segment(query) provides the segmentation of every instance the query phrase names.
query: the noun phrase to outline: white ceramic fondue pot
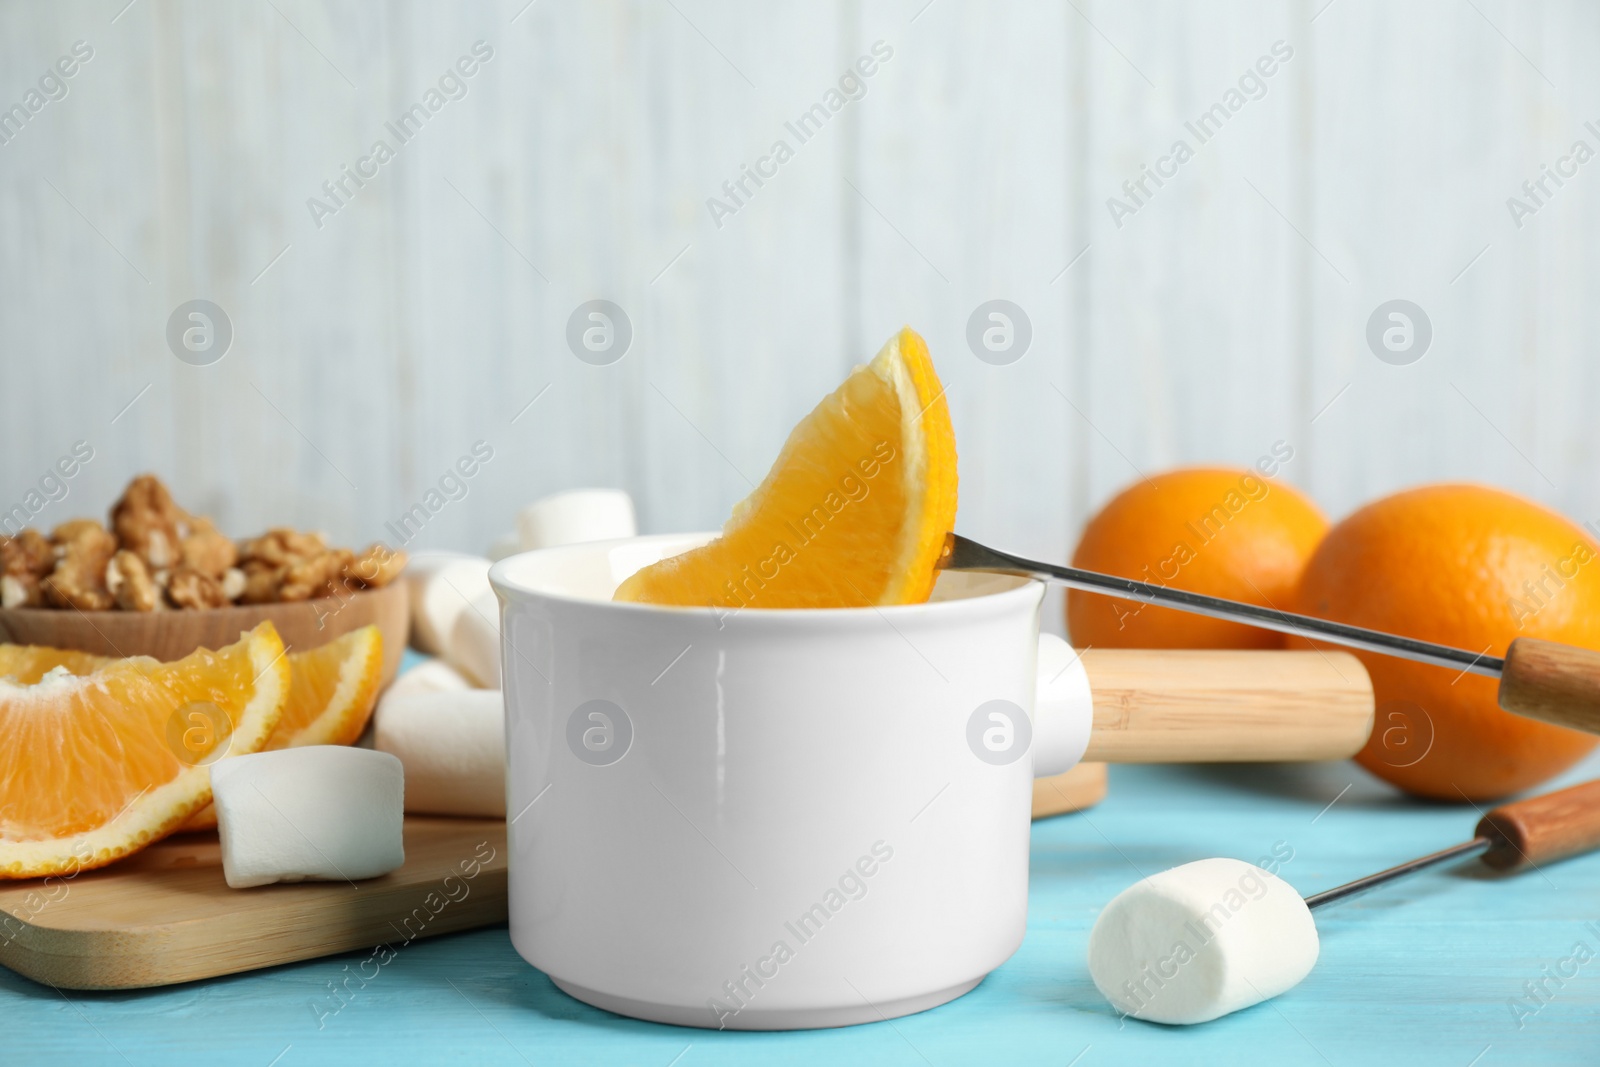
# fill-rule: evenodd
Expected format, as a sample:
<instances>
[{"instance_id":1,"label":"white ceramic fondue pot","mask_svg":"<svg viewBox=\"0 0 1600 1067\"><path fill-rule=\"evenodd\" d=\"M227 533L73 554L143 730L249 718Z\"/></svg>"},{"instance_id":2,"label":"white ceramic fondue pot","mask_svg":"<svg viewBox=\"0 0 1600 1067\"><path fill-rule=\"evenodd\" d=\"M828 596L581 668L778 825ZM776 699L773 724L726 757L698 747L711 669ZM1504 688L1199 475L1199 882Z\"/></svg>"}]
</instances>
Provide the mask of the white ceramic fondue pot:
<instances>
[{"instance_id":1,"label":"white ceramic fondue pot","mask_svg":"<svg viewBox=\"0 0 1600 1067\"><path fill-rule=\"evenodd\" d=\"M825 1028L898 1016L937 1006L970 990L1020 946L1026 925L1032 778L1069 770L1087 745L1092 710L1084 671L1064 641L1038 633L1041 584L1002 576L946 574L926 604L864 609L724 611L611 602L613 590L638 568L710 540L705 534L633 538L525 553L497 562L489 577L502 603L502 660L507 717L510 934L519 953L577 999L621 1014L679 1025L741 1029Z\"/></svg>"}]
</instances>

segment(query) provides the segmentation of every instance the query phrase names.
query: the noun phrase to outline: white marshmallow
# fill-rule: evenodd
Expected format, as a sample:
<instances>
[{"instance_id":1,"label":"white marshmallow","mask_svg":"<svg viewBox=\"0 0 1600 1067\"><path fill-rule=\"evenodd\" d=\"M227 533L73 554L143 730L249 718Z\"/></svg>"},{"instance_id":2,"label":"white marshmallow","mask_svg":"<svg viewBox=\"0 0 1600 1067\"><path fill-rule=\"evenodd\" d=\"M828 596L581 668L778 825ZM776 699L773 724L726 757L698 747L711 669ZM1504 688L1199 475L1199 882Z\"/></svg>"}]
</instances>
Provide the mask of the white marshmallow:
<instances>
[{"instance_id":1,"label":"white marshmallow","mask_svg":"<svg viewBox=\"0 0 1600 1067\"><path fill-rule=\"evenodd\" d=\"M430 659L401 673L383 692L377 706L380 710L386 702L416 693L435 692L468 691L475 688L470 680L441 659ZM367 726L355 744L360 747L370 749L374 747L376 713L368 722Z\"/></svg>"},{"instance_id":2,"label":"white marshmallow","mask_svg":"<svg viewBox=\"0 0 1600 1067\"><path fill-rule=\"evenodd\" d=\"M359 880L387 874L403 865L403 769L400 761L390 754L343 746L303 746L220 759L209 768L226 884L233 888L310 880Z\"/></svg>"},{"instance_id":3,"label":"white marshmallow","mask_svg":"<svg viewBox=\"0 0 1600 1067\"><path fill-rule=\"evenodd\" d=\"M425 692L441 692L469 690L474 688L473 683L453 667L441 659L430 659L402 672L384 691L379 703L407 695Z\"/></svg>"},{"instance_id":4,"label":"white marshmallow","mask_svg":"<svg viewBox=\"0 0 1600 1067\"><path fill-rule=\"evenodd\" d=\"M494 562L523 551L519 536L514 532L499 535L492 543L487 554L489 559Z\"/></svg>"},{"instance_id":5,"label":"white marshmallow","mask_svg":"<svg viewBox=\"0 0 1600 1067\"><path fill-rule=\"evenodd\" d=\"M408 562L402 574L402 580L409 585L414 585L429 578L444 566L454 562L476 558L470 553L448 550L420 550L409 553Z\"/></svg>"},{"instance_id":6,"label":"white marshmallow","mask_svg":"<svg viewBox=\"0 0 1600 1067\"><path fill-rule=\"evenodd\" d=\"M479 688L498 689L500 685L501 649L499 629L500 605L493 590L478 594L456 619L443 649L446 660Z\"/></svg>"},{"instance_id":7,"label":"white marshmallow","mask_svg":"<svg viewBox=\"0 0 1600 1067\"><path fill-rule=\"evenodd\" d=\"M420 651L437 655L443 653L456 621L474 598L489 591L488 570L491 564L486 558L451 552L420 552L408 563L403 576L408 585L411 616L410 644Z\"/></svg>"},{"instance_id":8,"label":"white marshmallow","mask_svg":"<svg viewBox=\"0 0 1600 1067\"><path fill-rule=\"evenodd\" d=\"M497 689L441 692L419 692L383 700L375 714L375 747L397 757L405 767L407 812L492 817L505 815L505 743L503 698Z\"/></svg>"},{"instance_id":9,"label":"white marshmallow","mask_svg":"<svg viewBox=\"0 0 1600 1067\"><path fill-rule=\"evenodd\" d=\"M1215 858L1188 863L1141 880L1118 895L1103 909L1090 934L1087 962L1095 984L1120 1012L1145 1020L1181 1024L1205 1022L1275 996L1293 987L1309 973L1318 957L1319 943L1314 921L1303 899L1288 883L1251 864L1233 859Z\"/></svg>"},{"instance_id":10,"label":"white marshmallow","mask_svg":"<svg viewBox=\"0 0 1600 1067\"><path fill-rule=\"evenodd\" d=\"M632 537L637 533L633 503L627 493L617 489L578 489L546 496L522 508L515 518L521 550L532 550L593 541Z\"/></svg>"}]
</instances>

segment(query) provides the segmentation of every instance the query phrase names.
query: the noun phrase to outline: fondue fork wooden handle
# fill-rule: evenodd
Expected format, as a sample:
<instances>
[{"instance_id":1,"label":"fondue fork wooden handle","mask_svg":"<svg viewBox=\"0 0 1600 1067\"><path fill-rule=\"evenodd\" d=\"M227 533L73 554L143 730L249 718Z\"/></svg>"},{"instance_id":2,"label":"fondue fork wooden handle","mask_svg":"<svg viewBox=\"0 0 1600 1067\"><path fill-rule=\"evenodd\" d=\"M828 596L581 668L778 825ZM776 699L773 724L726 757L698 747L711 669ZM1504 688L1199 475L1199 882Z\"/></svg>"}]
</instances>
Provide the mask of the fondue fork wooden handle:
<instances>
[{"instance_id":1,"label":"fondue fork wooden handle","mask_svg":"<svg viewBox=\"0 0 1600 1067\"><path fill-rule=\"evenodd\" d=\"M1026 560L949 533L938 566L945 569L988 571L1020 575L1063 584L1072 588L1243 623L1319 641L1440 666L1464 675L1469 673L1498 679L1501 709L1571 728L1600 734L1600 651L1528 638L1514 640L1504 659L1489 654L1490 649L1475 652L1334 621L1086 570Z\"/></svg>"},{"instance_id":2,"label":"fondue fork wooden handle","mask_svg":"<svg viewBox=\"0 0 1600 1067\"><path fill-rule=\"evenodd\" d=\"M1105 650L1089 648L1080 652L1092 696L1093 724L1084 760L1118 763L1298 761L1342 759L1353 755L1364 746L1373 728L1374 700L1370 680L1361 662L1349 653L1330 651L1160 650Z\"/></svg>"},{"instance_id":3,"label":"fondue fork wooden handle","mask_svg":"<svg viewBox=\"0 0 1600 1067\"><path fill-rule=\"evenodd\" d=\"M1600 733L1600 652L1533 638L1519 638L1512 641L1504 661L1498 694L1499 705L1502 709L1536 719L1593 733Z\"/></svg>"},{"instance_id":4,"label":"fondue fork wooden handle","mask_svg":"<svg viewBox=\"0 0 1600 1067\"><path fill-rule=\"evenodd\" d=\"M1345 900L1418 872L1476 854L1489 867L1507 871L1523 870L1600 848L1600 779L1495 808L1482 816L1473 839L1411 860L1305 898L1306 907L1314 909Z\"/></svg>"},{"instance_id":5,"label":"fondue fork wooden handle","mask_svg":"<svg viewBox=\"0 0 1600 1067\"><path fill-rule=\"evenodd\" d=\"M1488 840L1488 848L1482 856L1483 862L1498 869L1509 870L1537 866L1600 847L1600 781L1591 781L1551 793L1499 806L1483 816L1476 829L1476 838Z\"/></svg>"}]
</instances>

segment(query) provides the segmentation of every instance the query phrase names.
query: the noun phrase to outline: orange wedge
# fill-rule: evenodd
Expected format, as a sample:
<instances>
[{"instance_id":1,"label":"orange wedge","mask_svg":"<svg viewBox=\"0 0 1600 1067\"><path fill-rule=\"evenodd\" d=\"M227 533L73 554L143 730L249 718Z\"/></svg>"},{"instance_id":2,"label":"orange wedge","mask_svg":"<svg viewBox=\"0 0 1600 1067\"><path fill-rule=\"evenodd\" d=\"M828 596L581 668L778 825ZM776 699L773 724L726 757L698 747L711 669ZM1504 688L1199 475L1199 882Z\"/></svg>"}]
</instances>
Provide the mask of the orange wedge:
<instances>
[{"instance_id":1,"label":"orange wedge","mask_svg":"<svg viewBox=\"0 0 1600 1067\"><path fill-rule=\"evenodd\" d=\"M104 665L117 661L115 657L105 657L82 651L53 648L48 646L0 644L0 679L8 679L17 685L34 685L48 672L58 667L63 668L71 675L88 675Z\"/></svg>"},{"instance_id":2,"label":"orange wedge","mask_svg":"<svg viewBox=\"0 0 1600 1067\"><path fill-rule=\"evenodd\" d=\"M265 747L269 750L304 745L349 745L360 737L375 705L378 693L383 659L382 637L377 626L368 625L309 651L290 654L291 688L285 710L276 730Z\"/></svg>"},{"instance_id":3,"label":"orange wedge","mask_svg":"<svg viewBox=\"0 0 1600 1067\"><path fill-rule=\"evenodd\" d=\"M279 720L262 751L311 744L350 745L360 737L375 706L380 680L383 655L381 632L372 624L304 653L289 653L290 690ZM74 650L8 644L0 646L0 676L21 684L35 684L48 672L59 667L74 675L87 675L116 659ZM208 803L178 829L186 831L215 828L215 812Z\"/></svg>"},{"instance_id":4,"label":"orange wedge","mask_svg":"<svg viewBox=\"0 0 1600 1067\"><path fill-rule=\"evenodd\" d=\"M709 544L644 568L621 583L616 600L736 610L742 608L817 608L916 603L928 599L935 581L935 565L956 516L957 456L947 404L924 340L908 327L888 342L869 365L860 367L795 427L762 484L735 508L721 535Z\"/></svg>"},{"instance_id":5,"label":"orange wedge","mask_svg":"<svg viewBox=\"0 0 1600 1067\"><path fill-rule=\"evenodd\" d=\"M273 625L264 622L232 645L216 651L199 650L176 662L162 663L146 657L106 661L77 676L62 662L29 683L0 676L0 878L27 878L100 867L164 837L211 800L208 762L222 755L259 751L278 722L290 687L290 668Z\"/></svg>"},{"instance_id":6,"label":"orange wedge","mask_svg":"<svg viewBox=\"0 0 1600 1067\"><path fill-rule=\"evenodd\" d=\"M264 750L311 744L352 744L362 733L376 701L383 654L381 634L377 627L371 624L308 652L288 654L291 680L288 700ZM0 644L0 677L21 685L33 685L52 669L63 668L71 675L87 675L117 659L80 651L40 646Z\"/></svg>"}]
</instances>

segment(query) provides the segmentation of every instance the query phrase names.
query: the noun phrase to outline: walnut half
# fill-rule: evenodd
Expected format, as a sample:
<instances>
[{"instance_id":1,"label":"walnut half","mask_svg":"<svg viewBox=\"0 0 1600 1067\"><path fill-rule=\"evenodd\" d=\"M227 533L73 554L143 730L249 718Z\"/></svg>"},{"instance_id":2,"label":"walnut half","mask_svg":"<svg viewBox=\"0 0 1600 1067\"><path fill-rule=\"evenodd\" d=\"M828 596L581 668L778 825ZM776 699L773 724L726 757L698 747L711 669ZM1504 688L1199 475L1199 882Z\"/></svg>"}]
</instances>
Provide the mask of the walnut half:
<instances>
[{"instance_id":1,"label":"walnut half","mask_svg":"<svg viewBox=\"0 0 1600 1067\"><path fill-rule=\"evenodd\" d=\"M106 585L106 573L109 562L118 550L117 539L94 520L72 520L58 526L52 534L57 560L54 570L42 581L45 600L53 606L88 611L110 610L116 602Z\"/></svg>"},{"instance_id":2,"label":"walnut half","mask_svg":"<svg viewBox=\"0 0 1600 1067\"><path fill-rule=\"evenodd\" d=\"M354 581L358 588L376 589L384 587L400 574L408 560L407 554L400 550L391 550L380 542L370 546L352 561L346 570L346 575Z\"/></svg>"},{"instance_id":3,"label":"walnut half","mask_svg":"<svg viewBox=\"0 0 1600 1067\"><path fill-rule=\"evenodd\" d=\"M111 510L112 526L122 548L135 552L153 569L167 568L176 563L179 545L189 520L187 513L175 503L166 487L155 476L146 474L135 477Z\"/></svg>"},{"instance_id":4,"label":"walnut half","mask_svg":"<svg viewBox=\"0 0 1600 1067\"><path fill-rule=\"evenodd\" d=\"M42 606L43 601L40 580L55 564L54 550L45 538L34 529L28 528L21 531L15 538L0 535L0 605L5 608Z\"/></svg>"},{"instance_id":5,"label":"walnut half","mask_svg":"<svg viewBox=\"0 0 1600 1067\"><path fill-rule=\"evenodd\" d=\"M293 563L285 569L278 593L279 599L286 601L298 601L334 595L337 591L336 585L353 559L353 555L348 549L329 549L307 559Z\"/></svg>"},{"instance_id":6,"label":"walnut half","mask_svg":"<svg viewBox=\"0 0 1600 1067\"><path fill-rule=\"evenodd\" d=\"M124 610L146 612L157 610L163 606L161 592L143 559L132 551L123 548L113 556L106 568L106 587L115 599L117 606Z\"/></svg>"},{"instance_id":7,"label":"walnut half","mask_svg":"<svg viewBox=\"0 0 1600 1067\"><path fill-rule=\"evenodd\" d=\"M234 566L240 556L233 540L219 532L209 519L196 518L191 521L191 533L180 542L179 562L184 566L219 580Z\"/></svg>"},{"instance_id":8,"label":"walnut half","mask_svg":"<svg viewBox=\"0 0 1600 1067\"><path fill-rule=\"evenodd\" d=\"M186 565L181 565L173 569L167 587L167 595L179 608L196 609L213 608L226 606L228 602L220 580Z\"/></svg>"},{"instance_id":9,"label":"walnut half","mask_svg":"<svg viewBox=\"0 0 1600 1067\"><path fill-rule=\"evenodd\" d=\"M27 572L20 574L7 573L0 576L0 606L8 609L22 607L40 607L43 603L40 579L35 575Z\"/></svg>"}]
</instances>

